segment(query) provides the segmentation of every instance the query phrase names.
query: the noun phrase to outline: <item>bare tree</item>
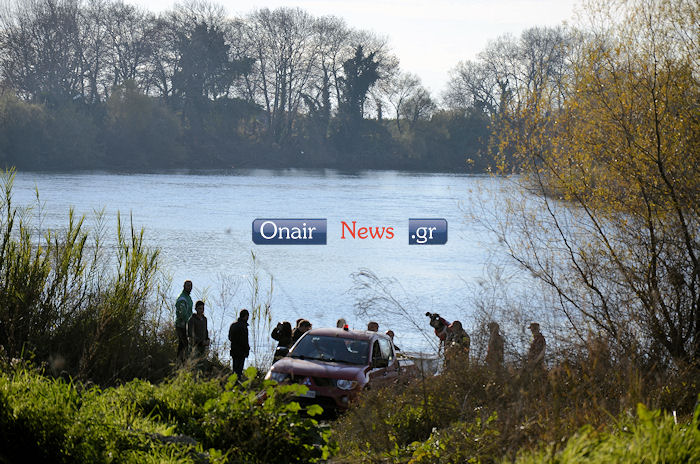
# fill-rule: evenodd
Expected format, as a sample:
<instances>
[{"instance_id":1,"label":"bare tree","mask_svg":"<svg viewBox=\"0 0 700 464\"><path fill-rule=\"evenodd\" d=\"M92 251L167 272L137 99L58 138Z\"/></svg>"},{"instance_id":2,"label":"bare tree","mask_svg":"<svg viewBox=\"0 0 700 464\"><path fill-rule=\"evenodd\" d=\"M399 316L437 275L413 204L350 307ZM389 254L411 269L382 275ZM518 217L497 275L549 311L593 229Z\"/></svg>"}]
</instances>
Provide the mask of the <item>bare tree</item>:
<instances>
[{"instance_id":1,"label":"bare tree","mask_svg":"<svg viewBox=\"0 0 700 464\"><path fill-rule=\"evenodd\" d=\"M436 106L428 90L421 86L419 86L415 91L405 102L402 109L401 114L409 123L410 130L414 129L417 121L430 119L436 108Z\"/></svg>"},{"instance_id":2,"label":"bare tree","mask_svg":"<svg viewBox=\"0 0 700 464\"><path fill-rule=\"evenodd\" d=\"M310 113L319 115L321 124L327 129L332 113L338 107L341 97L341 90L339 82L342 71L342 65L348 54L351 32L347 27L342 19L332 16L317 18L314 26L316 45L318 52L317 58L314 62L313 74L306 98Z\"/></svg>"},{"instance_id":3,"label":"bare tree","mask_svg":"<svg viewBox=\"0 0 700 464\"><path fill-rule=\"evenodd\" d=\"M106 38L106 26L108 3L103 0L91 0L78 11L79 23L79 47L81 58L81 72L82 76L81 89L82 97L90 103L94 103L101 100L107 94L100 95L100 88L104 89L103 77L108 64L109 44Z\"/></svg>"},{"instance_id":4,"label":"bare tree","mask_svg":"<svg viewBox=\"0 0 700 464\"><path fill-rule=\"evenodd\" d=\"M2 15L2 29L0 41L0 51L3 79L22 96L37 100L46 100L69 99L83 96L83 58L80 40L79 17L79 4L77 0L23 0L8 5Z\"/></svg>"},{"instance_id":5,"label":"bare tree","mask_svg":"<svg viewBox=\"0 0 700 464\"><path fill-rule=\"evenodd\" d=\"M120 85L129 80L133 80L148 93L152 84L147 66L153 50L153 46L157 39L155 28L155 17L133 6L117 2L110 5L107 14L107 34L110 51L109 62L110 68L109 85L114 86Z\"/></svg>"},{"instance_id":6,"label":"bare tree","mask_svg":"<svg viewBox=\"0 0 700 464\"><path fill-rule=\"evenodd\" d=\"M401 133L402 131L400 122L405 110L405 104L410 99L420 90L420 80L418 76L408 73L404 73L393 79L391 88L388 99L394 110L395 120L398 132Z\"/></svg>"},{"instance_id":7,"label":"bare tree","mask_svg":"<svg viewBox=\"0 0 700 464\"><path fill-rule=\"evenodd\" d=\"M274 140L280 142L290 135L294 119L302 107L303 95L307 94L314 68L314 62L318 55L318 44L314 39L314 18L301 9L280 8L275 10L263 9L255 11L246 18L246 39L250 44L249 49L255 53L256 67L252 70L260 75L254 82L256 101L262 104L267 114L268 128Z\"/></svg>"},{"instance_id":8,"label":"bare tree","mask_svg":"<svg viewBox=\"0 0 700 464\"><path fill-rule=\"evenodd\" d=\"M510 106L517 109L525 102L530 94L539 92L545 89L561 91L563 84L562 80L570 68L568 59L573 33L561 27L536 27L524 31L518 41L510 35L504 35L489 43L478 56L476 61L462 61L451 72L447 90L443 98L447 106L453 109L464 109L473 107L495 117ZM551 82L556 82L558 86L550 86Z\"/></svg>"}]
</instances>

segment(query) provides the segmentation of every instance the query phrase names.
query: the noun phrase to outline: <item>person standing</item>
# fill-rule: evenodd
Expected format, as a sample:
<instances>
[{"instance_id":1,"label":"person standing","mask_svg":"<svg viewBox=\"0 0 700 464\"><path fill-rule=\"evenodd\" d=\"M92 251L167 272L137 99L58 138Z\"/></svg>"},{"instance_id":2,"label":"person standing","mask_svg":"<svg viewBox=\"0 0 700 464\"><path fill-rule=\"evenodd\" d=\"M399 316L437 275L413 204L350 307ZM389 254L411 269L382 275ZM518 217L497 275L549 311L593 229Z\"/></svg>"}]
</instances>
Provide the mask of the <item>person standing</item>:
<instances>
[{"instance_id":1,"label":"person standing","mask_svg":"<svg viewBox=\"0 0 700 464\"><path fill-rule=\"evenodd\" d=\"M186 280L183 286L183 290L176 301L175 305L176 309L176 314L175 325L178 341L177 358L179 363L183 363L188 353L188 348L187 325L192 314L193 304L190 294L192 289L192 283L190 280Z\"/></svg>"},{"instance_id":2,"label":"person standing","mask_svg":"<svg viewBox=\"0 0 700 464\"><path fill-rule=\"evenodd\" d=\"M504 341L499 332L499 325L495 322L490 322L488 326L490 333L486 357L486 363L489 368L494 371L498 371L503 367L504 353Z\"/></svg>"},{"instance_id":3,"label":"person standing","mask_svg":"<svg viewBox=\"0 0 700 464\"><path fill-rule=\"evenodd\" d=\"M448 328L445 343L445 354L446 364L455 363L468 365L469 361L470 341L470 337L463 328L460 321L454 321Z\"/></svg>"},{"instance_id":4,"label":"person standing","mask_svg":"<svg viewBox=\"0 0 700 464\"><path fill-rule=\"evenodd\" d=\"M390 337L391 340L395 351L401 351L399 347L394 344L394 340L395 334L392 330L389 330L385 332L386 335Z\"/></svg>"},{"instance_id":5,"label":"person standing","mask_svg":"<svg viewBox=\"0 0 700 464\"><path fill-rule=\"evenodd\" d=\"M210 341L208 333L207 319L204 315L204 302L200 300L195 303L195 314L191 316L187 325L189 338L191 340L193 349L197 357L201 358L206 356Z\"/></svg>"},{"instance_id":6,"label":"person standing","mask_svg":"<svg viewBox=\"0 0 700 464\"><path fill-rule=\"evenodd\" d=\"M546 346L546 342L544 336L540 331L540 327L538 323L532 322L529 327L532 333L533 337L528 353L528 365L531 370L544 370L544 359Z\"/></svg>"},{"instance_id":7,"label":"person standing","mask_svg":"<svg viewBox=\"0 0 700 464\"><path fill-rule=\"evenodd\" d=\"M230 352L232 360L233 371L238 375L239 380L241 379L245 360L249 355L250 349L248 338L248 325L249 313L247 309L242 309L239 314L238 320L231 324L228 337L230 342Z\"/></svg>"},{"instance_id":8,"label":"person standing","mask_svg":"<svg viewBox=\"0 0 700 464\"><path fill-rule=\"evenodd\" d=\"M271 333L271 337L278 342L273 359L273 363L285 356L286 356L292 344L292 331L290 322L284 321L285 322L278 323Z\"/></svg>"},{"instance_id":9,"label":"person standing","mask_svg":"<svg viewBox=\"0 0 700 464\"><path fill-rule=\"evenodd\" d=\"M292 336L292 345L296 343L302 335L312 328L312 324L306 319L301 319L298 324L297 328L294 329Z\"/></svg>"}]
</instances>

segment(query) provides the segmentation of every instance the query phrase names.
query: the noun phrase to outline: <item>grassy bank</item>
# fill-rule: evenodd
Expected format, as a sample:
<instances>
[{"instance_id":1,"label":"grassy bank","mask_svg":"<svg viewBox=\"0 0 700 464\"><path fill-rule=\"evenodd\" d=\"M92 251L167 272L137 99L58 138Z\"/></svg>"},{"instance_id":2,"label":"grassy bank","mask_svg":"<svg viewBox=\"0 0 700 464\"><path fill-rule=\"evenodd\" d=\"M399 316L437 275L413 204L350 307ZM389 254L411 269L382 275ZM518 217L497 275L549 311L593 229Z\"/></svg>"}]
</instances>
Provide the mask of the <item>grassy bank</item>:
<instances>
[{"instance_id":1,"label":"grassy bank","mask_svg":"<svg viewBox=\"0 0 700 464\"><path fill-rule=\"evenodd\" d=\"M494 372L481 365L461 365L437 377L420 379L405 387L367 392L357 404L334 425L334 432L341 451L334 462L353 463L403 462L407 463L516 462L692 462L700 456L700 434L698 430L698 407L699 378L696 370L676 371L666 368L657 368L642 372L624 362L605 363L592 352L562 360L548 372L529 372L510 366L500 372ZM642 403L654 409L649 411Z\"/></svg>"},{"instance_id":2,"label":"grassy bank","mask_svg":"<svg viewBox=\"0 0 700 464\"><path fill-rule=\"evenodd\" d=\"M333 434L315 420L316 407L302 417L298 404L290 398L307 388L299 385L279 386L257 379L253 368L246 373L250 379L239 384L234 377L205 378L184 370L156 385L139 379L105 389L82 383L50 378L37 369L18 362L14 366L3 364L0 376L0 462L117 463L165 462L170 463L287 463L296 462L371 463L460 463L464 462L571 463L691 463L700 460L700 404L690 414L653 411L639 403L612 416L589 405L590 415L583 414L584 407L568 396L544 386L531 396L523 390L505 395L516 380L501 378L500 391L494 388L499 380L472 377L480 372L472 368L465 375L447 375L415 382L397 394L393 388L368 392L350 412L331 425ZM560 409L557 417L552 409L557 401L567 402L568 410ZM263 390L267 396L262 402L260 394ZM520 396L518 404L509 402Z\"/></svg>"},{"instance_id":3,"label":"grassy bank","mask_svg":"<svg viewBox=\"0 0 700 464\"><path fill-rule=\"evenodd\" d=\"M227 463L316 462L329 455L333 448L329 441L329 436L312 417L300 417L298 404L286 400L307 387L297 385L273 387L271 382L256 381L252 367L245 373L252 379L239 383L235 377L204 379L183 371L159 384L136 380L114 387L104 389L47 377L37 370L20 365L14 367L4 366L0 379L0 462L142 463L147 462L192 463L204 462ZM262 402L258 394L264 390L267 395Z\"/></svg>"}]
</instances>

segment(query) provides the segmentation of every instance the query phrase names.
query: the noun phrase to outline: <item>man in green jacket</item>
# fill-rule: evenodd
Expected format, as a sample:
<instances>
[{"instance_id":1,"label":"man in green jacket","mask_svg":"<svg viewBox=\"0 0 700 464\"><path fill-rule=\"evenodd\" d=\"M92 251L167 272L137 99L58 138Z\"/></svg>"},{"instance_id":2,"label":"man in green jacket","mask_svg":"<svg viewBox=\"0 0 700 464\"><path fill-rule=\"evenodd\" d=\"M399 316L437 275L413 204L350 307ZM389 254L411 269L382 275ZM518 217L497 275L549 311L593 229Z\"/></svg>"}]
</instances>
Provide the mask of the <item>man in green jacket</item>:
<instances>
[{"instance_id":1,"label":"man in green jacket","mask_svg":"<svg viewBox=\"0 0 700 464\"><path fill-rule=\"evenodd\" d=\"M193 303L190 294L192 287L192 282L189 280L185 280L182 292L176 301L176 317L175 324L178 341L178 351L177 353L178 361L182 363L187 356L188 352L187 324L193 313Z\"/></svg>"}]
</instances>

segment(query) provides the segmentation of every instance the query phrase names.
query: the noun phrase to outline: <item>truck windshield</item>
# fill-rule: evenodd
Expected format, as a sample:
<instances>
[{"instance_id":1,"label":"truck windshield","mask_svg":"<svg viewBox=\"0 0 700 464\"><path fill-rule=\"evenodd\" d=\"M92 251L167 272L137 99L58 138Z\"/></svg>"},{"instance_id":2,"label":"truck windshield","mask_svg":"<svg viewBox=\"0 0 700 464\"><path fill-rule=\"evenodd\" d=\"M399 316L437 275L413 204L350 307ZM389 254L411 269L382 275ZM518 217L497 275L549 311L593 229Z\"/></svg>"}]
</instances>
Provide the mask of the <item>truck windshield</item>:
<instances>
[{"instance_id":1,"label":"truck windshield","mask_svg":"<svg viewBox=\"0 0 700 464\"><path fill-rule=\"evenodd\" d=\"M290 354L293 357L297 358L319 360L361 365L366 365L368 361L369 345L367 341L326 336L312 335L309 334L302 338L294 348Z\"/></svg>"}]
</instances>

